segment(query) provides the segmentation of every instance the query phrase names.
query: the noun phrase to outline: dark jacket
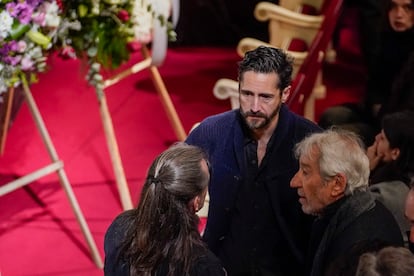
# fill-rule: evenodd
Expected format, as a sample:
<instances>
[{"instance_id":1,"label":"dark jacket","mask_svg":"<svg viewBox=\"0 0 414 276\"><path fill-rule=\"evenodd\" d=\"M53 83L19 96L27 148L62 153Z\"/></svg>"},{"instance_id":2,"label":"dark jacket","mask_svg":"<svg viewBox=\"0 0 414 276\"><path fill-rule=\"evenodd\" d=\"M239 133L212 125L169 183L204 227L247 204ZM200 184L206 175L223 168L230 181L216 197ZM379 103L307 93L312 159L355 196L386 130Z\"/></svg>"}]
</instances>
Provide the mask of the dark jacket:
<instances>
[{"instance_id":1,"label":"dark jacket","mask_svg":"<svg viewBox=\"0 0 414 276\"><path fill-rule=\"evenodd\" d=\"M130 276L129 264L122 259L120 248L128 229L132 224L134 220L134 214L133 209L122 213L112 222L105 235L104 245L105 257L104 276ZM201 252L195 263L191 267L190 276L222 276L226 275L217 257L205 248L196 248L197 252ZM158 266L157 272L155 276L164 276L168 274L168 262L164 262ZM176 273L177 276L182 276L182 273Z\"/></svg>"},{"instance_id":2,"label":"dark jacket","mask_svg":"<svg viewBox=\"0 0 414 276\"><path fill-rule=\"evenodd\" d=\"M401 167L397 164L396 160L391 162L381 163L370 173L370 184L369 188L377 200L381 202L394 216L400 227L405 243L408 244L408 237L407 232L411 226L405 216L405 201L410 188L410 178L408 174L402 171Z\"/></svg>"},{"instance_id":3,"label":"dark jacket","mask_svg":"<svg viewBox=\"0 0 414 276\"><path fill-rule=\"evenodd\" d=\"M245 164L243 143L246 136L243 131L243 121L238 110L233 110L207 118L192 131L186 141L187 143L199 146L207 151L212 168L211 182L209 188L210 199L207 225L203 237L212 251L217 254L229 230L237 196L243 180L243 173L246 169ZM283 243L276 248L286 260L274 260L281 263L282 271L291 271L303 266L305 249L307 244L310 227L310 217L303 214L296 191L289 186L290 180L298 169L298 162L294 156L293 151L294 145L301 140L308 134L312 132L320 131L320 128L313 123L289 111L287 106L283 105L280 112L278 124L274 134L275 139L272 148L267 150L268 163L272 166L268 175L267 188L277 224L282 234Z\"/></svg>"},{"instance_id":4,"label":"dark jacket","mask_svg":"<svg viewBox=\"0 0 414 276\"><path fill-rule=\"evenodd\" d=\"M315 221L312 234L313 237L322 237L315 252L310 251L312 254L307 257L313 260L310 276L323 276L327 270L331 270L334 265L337 272L341 269L338 265L340 261L350 257L350 250L357 244L366 241L383 241L386 245L400 246L404 245L401 233L398 225L393 216L380 202L376 201L370 192L364 192L356 191L353 195L343 198L329 206L324 214ZM315 244L313 240L310 244ZM353 275L352 273L345 275ZM319 227L321 225L325 226Z\"/></svg>"}]
</instances>

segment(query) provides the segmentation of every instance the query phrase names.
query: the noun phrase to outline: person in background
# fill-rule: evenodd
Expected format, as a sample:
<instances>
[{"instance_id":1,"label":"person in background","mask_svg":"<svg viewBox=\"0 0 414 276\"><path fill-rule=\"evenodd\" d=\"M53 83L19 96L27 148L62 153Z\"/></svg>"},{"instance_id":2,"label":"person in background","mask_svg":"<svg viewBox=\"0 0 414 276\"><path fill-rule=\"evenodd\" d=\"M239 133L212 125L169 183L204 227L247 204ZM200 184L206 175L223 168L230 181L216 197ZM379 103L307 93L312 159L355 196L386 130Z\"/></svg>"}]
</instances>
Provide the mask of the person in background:
<instances>
[{"instance_id":1,"label":"person in background","mask_svg":"<svg viewBox=\"0 0 414 276\"><path fill-rule=\"evenodd\" d=\"M380 250L385 247L390 246L390 243L382 240L374 239L366 240L357 242L348 249L346 254L342 254L340 257L336 258L334 262L329 266L324 276L355 276L359 262L359 259L362 254L369 252L376 252Z\"/></svg>"},{"instance_id":2,"label":"person in background","mask_svg":"<svg viewBox=\"0 0 414 276\"><path fill-rule=\"evenodd\" d=\"M358 267L355 276L403 276L414 275L414 256L407 248L401 247L386 247L376 252L371 252L365 253L360 257Z\"/></svg>"},{"instance_id":3,"label":"person in background","mask_svg":"<svg viewBox=\"0 0 414 276\"><path fill-rule=\"evenodd\" d=\"M358 8L359 12L358 24L359 32L359 37L362 55L365 60L365 63L368 68L372 68L375 63L381 49L381 43L382 27L386 25L387 17L387 13L386 8L388 4L389 0L345 0L345 5L348 2L353 3Z\"/></svg>"},{"instance_id":4,"label":"person in background","mask_svg":"<svg viewBox=\"0 0 414 276\"><path fill-rule=\"evenodd\" d=\"M213 276L227 275L219 261L207 248L201 239L198 229L199 218L195 213L202 208L207 191L210 176L207 160L203 151L197 147L180 143L171 147L159 155L153 162L149 170L142 190L139 204L136 209L125 211L114 220L105 234L104 246L105 254L105 275L157 275L161 276L204 275Z\"/></svg>"},{"instance_id":5,"label":"person in background","mask_svg":"<svg viewBox=\"0 0 414 276\"><path fill-rule=\"evenodd\" d=\"M301 212L297 194L289 187L289 181L299 166L292 153L295 144L310 133L321 131L319 127L312 122L291 112L285 103L289 96L292 70L292 60L283 50L270 47L260 47L248 52L240 63L238 72L240 109L233 110L206 118L189 135L185 142L201 147L207 152L212 168L212 176L209 191L210 196L208 217L203 238L211 249L220 259L230 275L301 275L302 271L312 217Z\"/></svg>"},{"instance_id":6,"label":"person in background","mask_svg":"<svg viewBox=\"0 0 414 276\"><path fill-rule=\"evenodd\" d=\"M364 98L360 103L347 103L337 106L331 107L324 111L320 118L318 123L322 128L327 129L333 125L357 132L363 138L366 145L372 144L375 136L380 128L382 116L389 112L400 111L404 109L414 107L413 99L413 95L407 95L414 92L414 88L404 87L399 84L395 85L401 74L412 75L407 78L412 80L413 74L403 67L414 67L407 61L414 52L414 0L387 0L387 7L388 23L381 35L381 40L379 52L377 57L373 58L374 62L368 68L368 76ZM406 80L400 79L408 85L413 85ZM408 98L411 103L407 105L406 101Z\"/></svg>"},{"instance_id":7,"label":"person in background","mask_svg":"<svg viewBox=\"0 0 414 276\"><path fill-rule=\"evenodd\" d=\"M403 67L401 71L396 78L392 85L391 93L385 102L383 102L380 109L378 114L378 118L382 118L386 114L393 113L398 111L409 110L414 110L414 50L408 58Z\"/></svg>"},{"instance_id":8,"label":"person in background","mask_svg":"<svg viewBox=\"0 0 414 276\"><path fill-rule=\"evenodd\" d=\"M304 213L316 216L312 229L307 259L307 274L314 276L324 275L337 261L348 255L353 246L364 241L383 241L396 246L403 246L403 239L397 223L389 210L380 203L368 192L369 160L364 150L362 142L355 133L337 129L313 134L298 143L295 149L295 154L299 160L300 168L291 180L290 186L296 190Z\"/></svg>"},{"instance_id":9,"label":"person in background","mask_svg":"<svg viewBox=\"0 0 414 276\"><path fill-rule=\"evenodd\" d=\"M412 253L414 253L414 178L412 178L411 181L410 187L411 187L408 193L405 203L405 216L408 221L410 225L410 229L407 233L409 237L409 248Z\"/></svg>"},{"instance_id":10,"label":"person in background","mask_svg":"<svg viewBox=\"0 0 414 276\"><path fill-rule=\"evenodd\" d=\"M406 233L409 229L409 224L404 215L404 207L409 188L411 175L414 175L414 111L405 111L388 114L382 119L382 131L376 136L375 141L367 150L367 154L369 159L371 172L370 177L370 190L378 200L386 206L393 214L399 225L405 241L408 243L408 238Z\"/></svg>"}]
</instances>

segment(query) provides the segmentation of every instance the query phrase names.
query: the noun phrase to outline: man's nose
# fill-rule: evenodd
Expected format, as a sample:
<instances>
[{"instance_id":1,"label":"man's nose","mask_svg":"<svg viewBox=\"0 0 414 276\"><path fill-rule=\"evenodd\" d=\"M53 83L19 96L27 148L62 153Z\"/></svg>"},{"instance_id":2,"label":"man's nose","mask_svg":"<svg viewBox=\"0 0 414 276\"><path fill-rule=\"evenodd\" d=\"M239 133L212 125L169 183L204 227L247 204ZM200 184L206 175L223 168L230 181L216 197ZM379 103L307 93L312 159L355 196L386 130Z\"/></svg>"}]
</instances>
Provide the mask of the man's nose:
<instances>
[{"instance_id":1,"label":"man's nose","mask_svg":"<svg viewBox=\"0 0 414 276\"><path fill-rule=\"evenodd\" d=\"M252 99L251 106L251 110L254 112L258 112L260 109L259 97L257 96L253 96Z\"/></svg>"},{"instance_id":2,"label":"man's nose","mask_svg":"<svg viewBox=\"0 0 414 276\"><path fill-rule=\"evenodd\" d=\"M298 188L300 186L299 181L298 171L293 177L290 182L290 187L293 188Z\"/></svg>"},{"instance_id":3,"label":"man's nose","mask_svg":"<svg viewBox=\"0 0 414 276\"><path fill-rule=\"evenodd\" d=\"M397 16L401 17L402 16L405 14L405 11L403 7L398 7L397 6L396 11Z\"/></svg>"}]
</instances>

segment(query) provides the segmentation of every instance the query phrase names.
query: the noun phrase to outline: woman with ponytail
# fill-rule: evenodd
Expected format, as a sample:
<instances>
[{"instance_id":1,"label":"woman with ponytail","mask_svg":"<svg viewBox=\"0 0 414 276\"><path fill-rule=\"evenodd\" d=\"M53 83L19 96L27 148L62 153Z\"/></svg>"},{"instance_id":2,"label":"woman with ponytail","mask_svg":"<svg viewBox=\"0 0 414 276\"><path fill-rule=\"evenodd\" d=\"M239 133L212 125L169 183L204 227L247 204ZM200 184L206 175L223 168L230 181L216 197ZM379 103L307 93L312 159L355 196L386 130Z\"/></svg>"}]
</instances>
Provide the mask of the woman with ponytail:
<instances>
[{"instance_id":1,"label":"woman with ponytail","mask_svg":"<svg viewBox=\"0 0 414 276\"><path fill-rule=\"evenodd\" d=\"M206 156L200 148L181 143L171 147L162 153L155 159L150 168L142 190L139 204L137 208L125 212L118 216L110 226L105 236L105 275L155 275L160 276L191 275L226 275L218 259L207 249L202 240L198 230L199 219L196 212L202 208L207 191L210 175Z\"/></svg>"}]
</instances>

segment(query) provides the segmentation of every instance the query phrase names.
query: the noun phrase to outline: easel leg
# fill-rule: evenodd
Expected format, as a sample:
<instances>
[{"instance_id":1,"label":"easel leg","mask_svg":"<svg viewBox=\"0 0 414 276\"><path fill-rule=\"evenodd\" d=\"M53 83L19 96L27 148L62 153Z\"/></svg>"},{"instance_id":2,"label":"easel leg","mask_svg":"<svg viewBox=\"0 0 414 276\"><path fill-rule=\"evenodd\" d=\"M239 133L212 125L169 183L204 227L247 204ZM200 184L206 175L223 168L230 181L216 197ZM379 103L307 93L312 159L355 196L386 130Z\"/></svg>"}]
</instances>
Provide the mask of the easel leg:
<instances>
[{"instance_id":1,"label":"easel leg","mask_svg":"<svg viewBox=\"0 0 414 276\"><path fill-rule=\"evenodd\" d=\"M104 81L104 88L106 88L118 82L129 75L134 74L149 67L152 77L153 82L159 94L163 106L171 123L178 140L182 141L186 139L186 134L177 113L162 79L156 66L151 65L151 57L146 46L142 46L142 51L144 60L136 64L132 67L124 71L112 78ZM96 92L98 98L101 117L103 124L108 147L116 179L117 186L120 196L122 205L124 210L132 209L133 207L120 156L115 134L109 110L107 104L105 94L103 89L96 88Z\"/></svg>"},{"instance_id":2,"label":"easel leg","mask_svg":"<svg viewBox=\"0 0 414 276\"><path fill-rule=\"evenodd\" d=\"M4 153L4 149L6 141L7 133L9 127L11 111L12 109L14 94L14 87L11 87L8 92L6 98L5 105L6 103L5 117L3 122L3 126L1 128L0 139L1 137L0 146L0 155Z\"/></svg>"},{"instance_id":3,"label":"easel leg","mask_svg":"<svg viewBox=\"0 0 414 276\"><path fill-rule=\"evenodd\" d=\"M66 174L62 167L57 170L60 181L65 192L68 198L72 208L90 249L93 259L95 263L99 268L103 268L103 263L101 257L97 248L85 219L77 201L76 197L73 192L72 188L66 176ZM45 125L40 113L34 100L30 92L28 85L23 80L23 90L30 110L38 129L39 129L42 139L45 144L52 161L56 162L60 161L59 160L58 156Z\"/></svg>"},{"instance_id":4,"label":"easel leg","mask_svg":"<svg viewBox=\"0 0 414 276\"><path fill-rule=\"evenodd\" d=\"M124 172L120 155L112 122L110 114L108 108L105 95L103 91L96 91L99 103L100 112L103 125L108 148L112 163L116 180L117 187L119 192L122 206L124 210L128 210L133 208L133 206L128 186Z\"/></svg>"},{"instance_id":5,"label":"easel leg","mask_svg":"<svg viewBox=\"0 0 414 276\"><path fill-rule=\"evenodd\" d=\"M161 101L169 119L173 127L175 133L179 141L184 141L187 136L184 129L180 119L179 118L175 108L172 102L168 92L162 79L156 66L152 65L149 68L151 73L153 82L159 94ZM150 57L149 51L146 46L142 46L142 53L145 59Z\"/></svg>"}]
</instances>

